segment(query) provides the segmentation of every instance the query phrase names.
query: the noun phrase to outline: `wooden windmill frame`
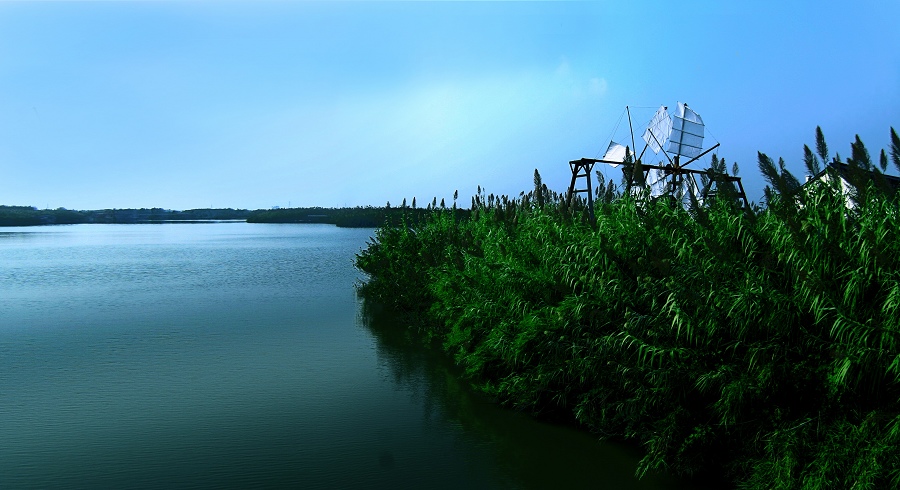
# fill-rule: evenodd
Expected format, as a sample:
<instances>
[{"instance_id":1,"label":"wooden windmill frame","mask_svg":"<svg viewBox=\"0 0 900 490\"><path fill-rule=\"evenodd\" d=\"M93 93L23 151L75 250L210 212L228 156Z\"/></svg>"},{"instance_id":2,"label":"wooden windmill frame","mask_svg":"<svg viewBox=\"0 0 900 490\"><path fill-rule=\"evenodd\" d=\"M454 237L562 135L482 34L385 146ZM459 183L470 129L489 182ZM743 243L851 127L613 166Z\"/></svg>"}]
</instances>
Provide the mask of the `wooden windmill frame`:
<instances>
[{"instance_id":1,"label":"wooden windmill frame","mask_svg":"<svg viewBox=\"0 0 900 490\"><path fill-rule=\"evenodd\" d=\"M588 192L588 204L593 220L593 206L590 173L595 163L603 163L616 167L623 165L623 172L627 177L626 192L634 193L650 186L651 197L665 196L683 198L679 193L686 188L692 200L703 203L719 193L719 188L724 184L733 186L736 197L747 210L749 203L739 177L706 170L697 170L686 167L702 158L720 146L718 142L710 148L703 149L704 124L700 116L685 104L679 102L675 117L670 116L665 105L659 108L642 136L645 146L633 164L628 161L632 153L628 147L612 141L603 157L598 159L584 158L568 162L573 174L567 197L570 206L578 193ZM669 163L664 165L644 164L641 159L649 148L658 155L668 141L668 147L662 152ZM631 119L630 108L626 107L633 149L635 140ZM578 178L586 178L586 188L575 189ZM698 176L703 184L702 191L697 182ZM682 157L687 158L687 162L681 163Z\"/></svg>"}]
</instances>

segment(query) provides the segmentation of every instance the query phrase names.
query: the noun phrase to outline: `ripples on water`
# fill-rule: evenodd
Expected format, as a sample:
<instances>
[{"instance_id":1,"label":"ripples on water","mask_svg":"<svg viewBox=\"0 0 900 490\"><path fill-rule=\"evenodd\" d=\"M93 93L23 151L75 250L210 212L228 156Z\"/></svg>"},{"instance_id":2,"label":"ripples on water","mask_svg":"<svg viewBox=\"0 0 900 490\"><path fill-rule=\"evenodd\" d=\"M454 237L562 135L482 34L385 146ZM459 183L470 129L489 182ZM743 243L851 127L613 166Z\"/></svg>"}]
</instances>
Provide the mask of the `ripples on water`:
<instances>
[{"instance_id":1,"label":"ripples on water","mask_svg":"<svg viewBox=\"0 0 900 490\"><path fill-rule=\"evenodd\" d=\"M285 488L544 488L548 487L670 488L674 483L665 479L633 480L635 456L568 429L537 423L522 415L503 410L470 393L442 359L408 341L389 315L363 317L353 286L360 276L352 267L353 254L364 246L372 230L345 230L326 225L215 224L101 225L6 229L0 232L0 488Z\"/></svg>"}]
</instances>

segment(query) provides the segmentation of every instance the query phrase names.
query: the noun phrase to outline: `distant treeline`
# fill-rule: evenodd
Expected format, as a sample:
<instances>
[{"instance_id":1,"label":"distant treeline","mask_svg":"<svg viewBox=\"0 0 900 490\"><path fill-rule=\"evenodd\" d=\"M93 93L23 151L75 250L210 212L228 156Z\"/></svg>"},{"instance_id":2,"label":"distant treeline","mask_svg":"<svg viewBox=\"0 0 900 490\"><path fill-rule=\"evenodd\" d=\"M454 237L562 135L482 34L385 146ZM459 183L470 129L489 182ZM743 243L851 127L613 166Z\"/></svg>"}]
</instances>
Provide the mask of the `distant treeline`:
<instances>
[{"instance_id":1,"label":"distant treeline","mask_svg":"<svg viewBox=\"0 0 900 490\"><path fill-rule=\"evenodd\" d=\"M91 223L123 224L154 223L169 221L235 220L245 220L251 212L247 210L223 209L197 209L180 211L157 208L88 210L84 211L69 210L64 208L39 210L30 206L0 206L0 226L28 226Z\"/></svg>"},{"instance_id":2,"label":"distant treeline","mask_svg":"<svg viewBox=\"0 0 900 490\"><path fill-rule=\"evenodd\" d=\"M830 155L820 130L816 135L816 154L806 146L804 162L812 180L805 186L779 161L759 153L759 168L768 183L765 205L746 209L723 192L701 205L618 192L600 179L593 221L581 201L572 205L545 187L536 171L534 190L517 198L477 194L470 218L462 221L446 210L434 211L416 225L382 227L355 263L369 278L359 289L368 302L408 314L396 327L437 345L455 359L475 386L506 405L531 413L572 420L601 436L638 442L645 451L638 472L662 470L684 475L720 473L724 486L752 489L900 488L900 190L885 173L890 161L900 171L900 138L892 128L890 156L884 150L874 160L857 137L847 161Z\"/></svg>"},{"instance_id":3,"label":"distant treeline","mask_svg":"<svg viewBox=\"0 0 900 490\"><path fill-rule=\"evenodd\" d=\"M247 218L247 222L254 223L320 223L333 224L339 227L366 227L375 228L383 226L397 226L404 222L411 224L424 220L431 212L432 206L421 208L407 206L404 200L400 207L391 207L390 202L384 207L376 207L370 206L364 207L328 208L318 207L259 210L251 212ZM450 208L449 211L454 212L460 218L468 216L469 210Z\"/></svg>"},{"instance_id":4,"label":"distant treeline","mask_svg":"<svg viewBox=\"0 0 900 490\"><path fill-rule=\"evenodd\" d=\"M364 227L375 228L385 225L395 226L405 222L412 224L424 219L434 209L442 209L444 202L439 205L435 202L423 208L408 206L405 201L398 207L392 207L389 202L385 207L368 206L364 207L326 208L322 207L280 208L253 211L240 209L196 209L180 211L157 208L91 210L81 211L62 208L41 210L30 206L0 206L0 226L32 226L89 223L118 224L136 224L178 221L233 220L245 220L250 223L320 223L331 224L341 227ZM468 217L469 211L451 206L450 210L459 218Z\"/></svg>"}]
</instances>

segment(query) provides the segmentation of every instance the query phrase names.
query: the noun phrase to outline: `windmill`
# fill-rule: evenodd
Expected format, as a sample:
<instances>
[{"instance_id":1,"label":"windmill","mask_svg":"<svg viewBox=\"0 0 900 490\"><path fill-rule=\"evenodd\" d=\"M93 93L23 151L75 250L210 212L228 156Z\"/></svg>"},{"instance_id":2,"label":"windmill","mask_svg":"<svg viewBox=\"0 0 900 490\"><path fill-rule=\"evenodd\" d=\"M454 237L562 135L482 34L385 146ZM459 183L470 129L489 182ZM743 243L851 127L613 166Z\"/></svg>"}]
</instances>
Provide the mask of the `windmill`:
<instances>
[{"instance_id":1,"label":"windmill","mask_svg":"<svg viewBox=\"0 0 900 490\"><path fill-rule=\"evenodd\" d=\"M647 192L652 199L667 196L683 203L687 199L705 202L717 193L723 185L732 187L736 197L745 207L749 206L740 178L710 169L700 170L686 167L702 158L720 146L719 142L708 148L703 148L705 126L701 117L685 103L678 102L674 114L670 115L666 106L660 106L648 124L641 138L645 145L635 160L630 148L634 147L634 132L631 126L631 109L626 106L631 132L632 147L628 147L612 140L601 159L583 159L569 161L573 174L568 196L571 201L580 192L590 192L590 171L595 163L604 163L616 167L623 165L623 172L626 177L626 192L636 194ZM661 155L665 158L657 163L644 163L643 158L649 148L657 156ZM576 180L586 175L588 189L575 189ZM588 200L592 205L589 193Z\"/></svg>"}]
</instances>

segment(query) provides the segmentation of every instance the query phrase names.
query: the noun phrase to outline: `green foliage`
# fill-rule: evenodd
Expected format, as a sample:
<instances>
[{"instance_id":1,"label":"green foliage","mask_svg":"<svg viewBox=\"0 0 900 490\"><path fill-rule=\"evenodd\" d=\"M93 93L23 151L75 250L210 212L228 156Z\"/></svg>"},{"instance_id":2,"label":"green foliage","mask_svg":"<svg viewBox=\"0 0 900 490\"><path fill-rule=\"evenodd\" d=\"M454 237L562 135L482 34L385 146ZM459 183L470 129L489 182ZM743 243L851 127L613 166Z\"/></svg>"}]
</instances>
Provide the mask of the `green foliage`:
<instances>
[{"instance_id":1,"label":"green foliage","mask_svg":"<svg viewBox=\"0 0 900 490\"><path fill-rule=\"evenodd\" d=\"M738 206L740 205L739 193L735 183L728 179L727 163L724 158L721 159L714 153L711 158L711 163L710 167L706 169L707 175L701 175L700 177L702 188L709 188L714 182L716 190L715 199L707 199L706 205L710 204L713 200L732 204ZM692 208L695 214L703 213L699 204L693 194L689 194ZM732 176L736 176L739 170L737 162L732 165Z\"/></svg>"},{"instance_id":2,"label":"green foliage","mask_svg":"<svg viewBox=\"0 0 900 490\"><path fill-rule=\"evenodd\" d=\"M39 210L33 207L23 206L0 206L0 226L24 226L89 223L113 223L117 224L156 223L167 221L225 220L245 219L250 212L246 210L224 209L195 209L182 211L168 210L160 208L120 209L110 209L81 211L69 210L64 208Z\"/></svg>"},{"instance_id":3,"label":"green foliage","mask_svg":"<svg viewBox=\"0 0 900 490\"><path fill-rule=\"evenodd\" d=\"M596 223L583 219L582 204L571 206L550 190L542 206L537 201L538 188L515 199L477 192L470 219L458 219L448 210L436 210L417 223L381 228L370 246L357 256L357 267L370 277L360 288L367 299L419 314L418 328L450 354L479 388L508 406L549 417L569 418L600 435L637 441L646 449L638 473L663 469L684 475L720 470L741 488L886 488L900 484L900 279L900 203L871 182L852 210L832 185L800 187L781 160L778 165L760 153L760 167L770 185L770 207L753 214L718 200L699 212L664 202L621 196L597 201ZM716 159L714 169L725 172L725 161Z\"/></svg>"},{"instance_id":4,"label":"green foliage","mask_svg":"<svg viewBox=\"0 0 900 490\"><path fill-rule=\"evenodd\" d=\"M600 171L595 171L597 182L595 193L594 201L599 204L608 204L620 197L614 182L611 180L607 181L604 175Z\"/></svg>"},{"instance_id":5,"label":"green foliage","mask_svg":"<svg viewBox=\"0 0 900 490\"><path fill-rule=\"evenodd\" d=\"M855 142L851 144L851 149L852 159L861 169L870 170L874 167L868 151L857 134L855 137Z\"/></svg>"},{"instance_id":6,"label":"green foliage","mask_svg":"<svg viewBox=\"0 0 900 490\"><path fill-rule=\"evenodd\" d=\"M30 226L60 224L71 224L84 223L89 221L89 215L87 212L68 210L64 208L39 210L34 207L28 206L6 206L0 205L0 226Z\"/></svg>"},{"instance_id":7,"label":"green foliage","mask_svg":"<svg viewBox=\"0 0 900 490\"><path fill-rule=\"evenodd\" d=\"M397 226L404 222L415 223L423 219L428 214L428 210L416 208L416 199L412 198L412 207L407 207L405 197L400 207L390 207L390 203L384 207L324 208L320 207L302 208L291 208L251 211L246 220L251 223L322 223L333 224L339 227L367 227L374 228L386 225L391 226ZM466 215L466 210L454 210L455 214L462 217Z\"/></svg>"},{"instance_id":8,"label":"green foliage","mask_svg":"<svg viewBox=\"0 0 900 490\"><path fill-rule=\"evenodd\" d=\"M535 169L533 181L534 185L534 194L539 208L542 208L544 205L544 196L543 192L544 186L542 182L542 179L537 169Z\"/></svg>"},{"instance_id":9,"label":"green foliage","mask_svg":"<svg viewBox=\"0 0 900 490\"><path fill-rule=\"evenodd\" d=\"M829 153L827 145L825 141L823 133L820 126L817 126L815 135L817 152L823 164L827 162Z\"/></svg>"},{"instance_id":10,"label":"green foliage","mask_svg":"<svg viewBox=\"0 0 900 490\"><path fill-rule=\"evenodd\" d=\"M784 160L780 158L777 166L773 163L772 159L763 153L758 152L758 161L759 169L767 183L769 184L764 190L766 201L771 204L774 201L776 196L794 196L801 187L799 181L787 168Z\"/></svg>"},{"instance_id":11,"label":"green foliage","mask_svg":"<svg viewBox=\"0 0 900 490\"><path fill-rule=\"evenodd\" d=\"M892 126L890 130L891 144L891 157L894 164L900 171L900 137Z\"/></svg>"},{"instance_id":12,"label":"green foliage","mask_svg":"<svg viewBox=\"0 0 900 490\"><path fill-rule=\"evenodd\" d=\"M806 145L804 145L804 162L807 172L808 176L816 176L821 172L821 168L819 162L817 158L812 152L810 148Z\"/></svg>"}]
</instances>

